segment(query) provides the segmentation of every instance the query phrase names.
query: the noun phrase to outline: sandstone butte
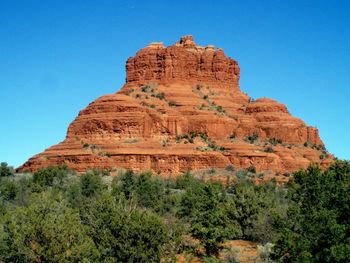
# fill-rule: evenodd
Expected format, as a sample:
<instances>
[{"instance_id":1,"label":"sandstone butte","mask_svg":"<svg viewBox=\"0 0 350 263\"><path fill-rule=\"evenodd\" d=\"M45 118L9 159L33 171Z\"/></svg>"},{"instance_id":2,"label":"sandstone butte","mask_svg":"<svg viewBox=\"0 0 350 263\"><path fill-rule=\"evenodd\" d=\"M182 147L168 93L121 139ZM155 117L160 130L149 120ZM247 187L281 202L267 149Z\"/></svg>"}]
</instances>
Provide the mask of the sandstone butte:
<instances>
[{"instance_id":1,"label":"sandstone butte","mask_svg":"<svg viewBox=\"0 0 350 263\"><path fill-rule=\"evenodd\" d=\"M258 172L271 171L277 175L308 167L313 162L325 167L332 163L316 128L307 126L301 119L293 117L284 105L268 98L253 100L239 89L240 69L238 63L225 55L224 51L211 45L204 47L195 44L192 36L184 36L174 45L166 47L161 43L152 43L139 51L126 61L126 83L117 93L103 96L88 105L69 126L65 140L32 157L17 170L22 171L34 171L40 168L64 163L79 173L92 168L124 168L136 171L148 170L165 175L175 176L187 170L198 170L212 168L224 168L231 165L238 169L254 166Z\"/></svg>"}]
</instances>

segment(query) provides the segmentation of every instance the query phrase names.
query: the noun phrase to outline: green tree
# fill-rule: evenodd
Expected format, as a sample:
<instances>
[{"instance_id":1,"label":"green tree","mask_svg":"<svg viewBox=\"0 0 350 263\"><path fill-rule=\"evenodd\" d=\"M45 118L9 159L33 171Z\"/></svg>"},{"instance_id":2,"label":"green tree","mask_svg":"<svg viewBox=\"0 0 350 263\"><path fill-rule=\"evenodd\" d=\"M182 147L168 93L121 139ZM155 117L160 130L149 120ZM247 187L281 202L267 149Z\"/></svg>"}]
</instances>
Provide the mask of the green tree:
<instances>
[{"instance_id":1,"label":"green tree","mask_svg":"<svg viewBox=\"0 0 350 263\"><path fill-rule=\"evenodd\" d=\"M13 169L11 167L10 168L6 162L1 162L0 167L0 177L7 177L13 175Z\"/></svg>"},{"instance_id":2,"label":"green tree","mask_svg":"<svg viewBox=\"0 0 350 263\"><path fill-rule=\"evenodd\" d=\"M48 193L44 193L37 196L28 207L18 207L13 210L7 212L0 220L0 261L9 262L81 262L85 260L97 261L99 254L91 239L86 235L84 227L80 221L79 214L68 207L65 201L59 198L52 198Z\"/></svg>"},{"instance_id":3,"label":"green tree","mask_svg":"<svg viewBox=\"0 0 350 263\"><path fill-rule=\"evenodd\" d=\"M84 197L82 193L82 189L81 186L80 181L77 182L75 181L69 184L66 191L66 197L71 207L77 208L81 207L84 203Z\"/></svg>"},{"instance_id":4,"label":"green tree","mask_svg":"<svg viewBox=\"0 0 350 263\"><path fill-rule=\"evenodd\" d=\"M139 175L135 175L132 171L128 171L119 178L114 178L112 185L112 193L118 198L124 197L129 201L133 198L137 203L140 207L151 208L157 211L161 211L164 195L165 185L163 179L158 177L152 177L152 174L148 172L144 172Z\"/></svg>"},{"instance_id":5,"label":"green tree","mask_svg":"<svg viewBox=\"0 0 350 263\"><path fill-rule=\"evenodd\" d=\"M101 176L93 171L89 171L80 177L80 182L81 192L83 196L88 197L93 197L98 195L102 193L102 192L106 187L103 182Z\"/></svg>"},{"instance_id":6,"label":"green tree","mask_svg":"<svg viewBox=\"0 0 350 263\"><path fill-rule=\"evenodd\" d=\"M294 174L294 182L291 182L289 189L289 198L291 203L288 210L288 218L281 230L280 236L276 241L274 249L274 258L278 259L284 262L348 262L350 258L350 166L349 162L343 161L337 161L323 172L316 166L312 166L305 170L300 171Z\"/></svg>"},{"instance_id":7,"label":"green tree","mask_svg":"<svg viewBox=\"0 0 350 263\"><path fill-rule=\"evenodd\" d=\"M191 185L197 183L198 181L199 180L195 179L189 171L187 171L182 175L177 177L175 181L175 187L178 189L185 189L189 187L191 187Z\"/></svg>"},{"instance_id":8,"label":"green tree","mask_svg":"<svg viewBox=\"0 0 350 263\"><path fill-rule=\"evenodd\" d=\"M278 187L272 182L268 184L256 185L249 181L245 180L240 182L234 186L232 191L233 193L232 197L236 206L238 217L243 233L243 238L249 240L265 244L272 241L277 234L275 227L276 224L285 217L285 212L287 204L285 198L285 193L284 189Z\"/></svg>"},{"instance_id":9,"label":"green tree","mask_svg":"<svg viewBox=\"0 0 350 263\"><path fill-rule=\"evenodd\" d=\"M125 173L120 176L114 178L112 184L112 190L113 194L117 196L123 194L128 201L131 198L135 190L137 178L132 170L127 170Z\"/></svg>"},{"instance_id":10,"label":"green tree","mask_svg":"<svg viewBox=\"0 0 350 263\"><path fill-rule=\"evenodd\" d=\"M229 238L237 238L242 234L238 223L234 218L230 217L230 213L233 214L235 209L234 203L228 203L227 197L220 185L215 184L199 183L187 189L181 200L181 206L180 215L187 218L191 224L190 231L192 235L200 240L204 247L207 255L217 255L221 248L222 242ZM228 214L228 207L230 211Z\"/></svg>"},{"instance_id":11,"label":"green tree","mask_svg":"<svg viewBox=\"0 0 350 263\"><path fill-rule=\"evenodd\" d=\"M60 186L58 187L62 186L64 180L68 175L72 171L66 165L63 165L59 166L53 166L41 169L33 173L33 183L41 187L51 187L55 185Z\"/></svg>"},{"instance_id":12,"label":"green tree","mask_svg":"<svg viewBox=\"0 0 350 263\"><path fill-rule=\"evenodd\" d=\"M142 206L155 209L157 211L159 210L162 202L162 198L164 197L164 184L162 179L158 177L152 178L152 177L151 173L145 172L147 173L141 173L137 180L136 185L136 195L138 203Z\"/></svg>"},{"instance_id":13,"label":"green tree","mask_svg":"<svg viewBox=\"0 0 350 263\"><path fill-rule=\"evenodd\" d=\"M16 197L16 205L22 206L27 205L30 201L31 189L30 187L31 183L31 179L26 177L21 177L23 178L18 178L20 179L16 181L18 191Z\"/></svg>"},{"instance_id":14,"label":"green tree","mask_svg":"<svg viewBox=\"0 0 350 263\"><path fill-rule=\"evenodd\" d=\"M108 262L159 262L164 252L164 247L169 241L169 236L168 231L164 223L159 216L150 212L126 205L118 203L110 194L104 193L101 197L87 204L81 211L82 220L88 228L89 234L98 248L101 254L101 261Z\"/></svg>"},{"instance_id":15,"label":"green tree","mask_svg":"<svg viewBox=\"0 0 350 263\"><path fill-rule=\"evenodd\" d=\"M17 184L12 180L4 180L4 179L0 181L0 197L7 201L13 201L16 197L18 195L19 189Z\"/></svg>"}]
</instances>

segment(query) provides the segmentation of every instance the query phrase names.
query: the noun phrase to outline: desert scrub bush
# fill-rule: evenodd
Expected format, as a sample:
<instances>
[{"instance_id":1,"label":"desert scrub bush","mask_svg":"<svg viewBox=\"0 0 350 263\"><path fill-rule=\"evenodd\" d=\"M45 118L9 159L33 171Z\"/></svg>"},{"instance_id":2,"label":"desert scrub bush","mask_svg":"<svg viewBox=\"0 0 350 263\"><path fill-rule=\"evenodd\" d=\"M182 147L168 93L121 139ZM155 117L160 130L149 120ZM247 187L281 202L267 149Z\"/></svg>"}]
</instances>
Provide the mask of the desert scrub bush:
<instances>
[{"instance_id":1,"label":"desert scrub bush","mask_svg":"<svg viewBox=\"0 0 350 263\"><path fill-rule=\"evenodd\" d=\"M202 94L202 90L203 86L199 84L196 85L192 87L192 92L197 94L200 95Z\"/></svg>"},{"instance_id":2,"label":"desert scrub bush","mask_svg":"<svg viewBox=\"0 0 350 263\"><path fill-rule=\"evenodd\" d=\"M222 146L218 146L212 143L209 143L208 146L200 146L196 148L198 150L203 152L210 151L215 151L224 152L226 149Z\"/></svg>"},{"instance_id":3,"label":"desert scrub bush","mask_svg":"<svg viewBox=\"0 0 350 263\"><path fill-rule=\"evenodd\" d=\"M139 139L137 138L130 138L125 140L124 139L124 143L130 143L128 144L138 143L139 141Z\"/></svg>"},{"instance_id":4,"label":"desert scrub bush","mask_svg":"<svg viewBox=\"0 0 350 263\"><path fill-rule=\"evenodd\" d=\"M248 174L247 170L245 169L241 169L237 171L236 174L237 178L240 180L245 180L247 178Z\"/></svg>"},{"instance_id":5,"label":"desert scrub bush","mask_svg":"<svg viewBox=\"0 0 350 263\"><path fill-rule=\"evenodd\" d=\"M143 101L141 103L142 106L147 107L152 109L156 109L156 105L152 104L151 105Z\"/></svg>"},{"instance_id":6,"label":"desert scrub bush","mask_svg":"<svg viewBox=\"0 0 350 263\"><path fill-rule=\"evenodd\" d=\"M304 147L308 147L312 148L313 144L307 141L304 143Z\"/></svg>"},{"instance_id":7,"label":"desert scrub bush","mask_svg":"<svg viewBox=\"0 0 350 263\"><path fill-rule=\"evenodd\" d=\"M164 92L160 92L162 93L158 93L154 96L157 98L161 100L164 100L165 99L165 95Z\"/></svg>"},{"instance_id":8,"label":"desert scrub bush","mask_svg":"<svg viewBox=\"0 0 350 263\"><path fill-rule=\"evenodd\" d=\"M188 143L190 138L188 134L180 134L182 135L177 135L176 138L176 143L181 143L183 139L184 141L185 139L185 143Z\"/></svg>"},{"instance_id":9,"label":"desert scrub bush","mask_svg":"<svg viewBox=\"0 0 350 263\"><path fill-rule=\"evenodd\" d=\"M256 172L256 167L252 165L253 166L249 166L247 169L248 172L255 174Z\"/></svg>"},{"instance_id":10,"label":"desert scrub bush","mask_svg":"<svg viewBox=\"0 0 350 263\"><path fill-rule=\"evenodd\" d=\"M171 107L177 107L177 106L176 102L172 101L168 101L168 105Z\"/></svg>"},{"instance_id":11,"label":"desert scrub bush","mask_svg":"<svg viewBox=\"0 0 350 263\"><path fill-rule=\"evenodd\" d=\"M264 147L264 152L269 153L273 153L274 151L272 147L266 147L265 149Z\"/></svg>"},{"instance_id":12,"label":"desert scrub bush","mask_svg":"<svg viewBox=\"0 0 350 263\"><path fill-rule=\"evenodd\" d=\"M210 175L215 174L216 171L215 168L212 167L207 170L208 174L212 174Z\"/></svg>"},{"instance_id":13,"label":"desert scrub bush","mask_svg":"<svg viewBox=\"0 0 350 263\"><path fill-rule=\"evenodd\" d=\"M196 148L198 150L204 152L211 151L212 149L207 146L200 146Z\"/></svg>"},{"instance_id":14,"label":"desert scrub bush","mask_svg":"<svg viewBox=\"0 0 350 263\"><path fill-rule=\"evenodd\" d=\"M271 255L273 251L273 244L268 242L264 245L257 245L258 253L256 260L258 262L267 263L271 263L275 262L271 259Z\"/></svg>"},{"instance_id":15,"label":"desert scrub bush","mask_svg":"<svg viewBox=\"0 0 350 263\"><path fill-rule=\"evenodd\" d=\"M207 108L204 104L201 104L200 108L199 106L199 110L205 110Z\"/></svg>"},{"instance_id":16,"label":"desert scrub bush","mask_svg":"<svg viewBox=\"0 0 350 263\"><path fill-rule=\"evenodd\" d=\"M99 152L98 155L102 157L106 157L110 158L112 156L111 153L110 153L103 151L101 152Z\"/></svg>"},{"instance_id":17,"label":"desert scrub bush","mask_svg":"<svg viewBox=\"0 0 350 263\"><path fill-rule=\"evenodd\" d=\"M244 140L247 142L251 143L251 144L255 143L258 139L259 137L257 133L253 133L253 134L246 136Z\"/></svg>"},{"instance_id":18,"label":"desert scrub bush","mask_svg":"<svg viewBox=\"0 0 350 263\"><path fill-rule=\"evenodd\" d=\"M278 144L282 144L282 140L281 139L269 138L268 141L271 145L276 146Z\"/></svg>"},{"instance_id":19,"label":"desert scrub bush","mask_svg":"<svg viewBox=\"0 0 350 263\"><path fill-rule=\"evenodd\" d=\"M208 145L208 147L212 149L214 151L218 151L222 152L225 151L225 148L222 146L215 145L217 144L214 142L209 142Z\"/></svg>"},{"instance_id":20,"label":"desert scrub bush","mask_svg":"<svg viewBox=\"0 0 350 263\"><path fill-rule=\"evenodd\" d=\"M93 153L100 148L96 145L94 144L93 144L89 146L91 147L90 148Z\"/></svg>"},{"instance_id":21,"label":"desert scrub bush","mask_svg":"<svg viewBox=\"0 0 350 263\"><path fill-rule=\"evenodd\" d=\"M328 156L327 152L323 151L320 156L319 155L320 160L328 159L329 158L329 154Z\"/></svg>"},{"instance_id":22,"label":"desert scrub bush","mask_svg":"<svg viewBox=\"0 0 350 263\"><path fill-rule=\"evenodd\" d=\"M147 93L145 92L150 92L148 91L152 88L148 85L145 85L141 87L141 91Z\"/></svg>"},{"instance_id":23,"label":"desert scrub bush","mask_svg":"<svg viewBox=\"0 0 350 263\"><path fill-rule=\"evenodd\" d=\"M222 113L226 113L226 111L222 108L223 107L219 105L215 105L215 108L217 112Z\"/></svg>"},{"instance_id":24,"label":"desert scrub bush","mask_svg":"<svg viewBox=\"0 0 350 263\"><path fill-rule=\"evenodd\" d=\"M82 146L84 150L89 150L89 149L93 152L94 152L100 148L98 146L94 144L84 143L82 141L83 145Z\"/></svg>"},{"instance_id":25,"label":"desert scrub bush","mask_svg":"<svg viewBox=\"0 0 350 263\"><path fill-rule=\"evenodd\" d=\"M195 132L191 132L190 135L186 134L184 134L176 136L176 143L180 143L183 140L185 140L185 143L194 143L194 139L199 135Z\"/></svg>"},{"instance_id":26,"label":"desert scrub bush","mask_svg":"<svg viewBox=\"0 0 350 263\"><path fill-rule=\"evenodd\" d=\"M304 147L308 147L316 150L326 152L326 150L325 146L320 144L320 145L315 144L308 141L307 141L304 143Z\"/></svg>"},{"instance_id":27,"label":"desert scrub bush","mask_svg":"<svg viewBox=\"0 0 350 263\"><path fill-rule=\"evenodd\" d=\"M196 91L197 90L201 90L202 89L202 85L198 84L195 86Z\"/></svg>"},{"instance_id":28,"label":"desert scrub bush","mask_svg":"<svg viewBox=\"0 0 350 263\"><path fill-rule=\"evenodd\" d=\"M225 170L230 172L234 172L235 171L235 167L231 164L230 164L226 166Z\"/></svg>"},{"instance_id":29,"label":"desert scrub bush","mask_svg":"<svg viewBox=\"0 0 350 263\"><path fill-rule=\"evenodd\" d=\"M85 149L87 149L91 146L87 143L83 143L83 148Z\"/></svg>"},{"instance_id":30,"label":"desert scrub bush","mask_svg":"<svg viewBox=\"0 0 350 263\"><path fill-rule=\"evenodd\" d=\"M162 139L161 138L160 143L162 147L166 147L168 144L168 140L166 139Z\"/></svg>"},{"instance_id":31,"label":"desert scrub bush","mask_svg":"<svg viewBox=\"0 0 350 263\"><path fill-rule=\"evenodd\" d=\"M255 100L254 98L250 97L249 98L249 103L256 101Z\"/></svg>"},{"instance_id":32,"label":"desert scrub bush","mask_svg":"<svg viewBox=\"0 0 350 263\"><path fill-rule=\"evenodd\" d=\"M208 142L208 138L209 139L207 134L205 133L200 133L200 135L201 139L205 142Z\"/></svg>"},{"instance_id":33,"label":"desert scrub bush","mask_svg":"<svg viewBox=\"0 0 350 263\"><path fill-rule=\"evenodd\" d=\"M231 141L235 139L236 137L236 135L237 134L233 133L229 135L229 138Z\"/></svg>"},{"instance_id":34,"label":"desert scrub bush","mask_svg":"<svg viewBox=\"0 0 350 263\"><path fill-rule=\"evenodd\" d=\"M326 149L324 145L315 145L316 148L321 151L322 149L322 151L326 151Z\"/></svg>"}]
</instances>

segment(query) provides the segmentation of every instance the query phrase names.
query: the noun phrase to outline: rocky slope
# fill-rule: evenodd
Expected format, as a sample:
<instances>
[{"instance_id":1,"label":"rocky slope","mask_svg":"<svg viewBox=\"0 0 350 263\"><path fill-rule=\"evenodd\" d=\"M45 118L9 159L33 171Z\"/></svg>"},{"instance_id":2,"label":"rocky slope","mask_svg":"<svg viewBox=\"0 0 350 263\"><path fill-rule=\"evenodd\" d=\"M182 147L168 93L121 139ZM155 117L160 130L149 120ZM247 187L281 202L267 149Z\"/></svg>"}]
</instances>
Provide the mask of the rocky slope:
<instances>
[{"instance_id":1,"label":"rocky slope","mask_svg":"<svg viewBox=\"0 0 350 263\"><path fill-rule=\"evenodd\" d=\"M311 163L319 163L323 166L328 166L330 160L316 128L307 126L303 121L290 115L285 106L271 99L263 98L254 101L240 91L239 84L240 70L237 62L225 55L222 49L216 49L212 46L202 47L195 44L191 36L185 36L172 46L166 47L161 43L153 43L138 51L134 57L128 59L126 65L126 84L115 94L102 96L83 109L69 127L64 141L29 159L19 170L34 170L51 165L63 163L78 171L83 171L90 168L126 168L138 171L149 170L169 175L176 175L183 171L205 169L213 167L225 168L230 164L237 168L255 167L258 172L270 170L276 173L282 173L294 171Z\"/></svg>"}]
</instances>

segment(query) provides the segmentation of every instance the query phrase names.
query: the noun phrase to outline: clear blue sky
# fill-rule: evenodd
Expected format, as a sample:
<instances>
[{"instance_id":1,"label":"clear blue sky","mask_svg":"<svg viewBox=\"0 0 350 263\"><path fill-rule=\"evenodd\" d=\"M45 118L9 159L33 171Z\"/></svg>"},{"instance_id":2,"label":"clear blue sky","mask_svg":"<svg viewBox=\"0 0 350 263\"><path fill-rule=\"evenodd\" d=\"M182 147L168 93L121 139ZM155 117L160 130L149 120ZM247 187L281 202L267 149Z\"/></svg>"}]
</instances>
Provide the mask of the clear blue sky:
<instances>
[{"instance_id":1,"label":"clear blue sky","mask_svg":"<svg viewBox=\"0 0 350 263\"><path fill-rule=\"evenodd\" d=\"M7 161L10 165L19 166L31 156L64 139L68 125L84 107L99 96L118 91L125 79L125 60L151 41L162 41L167 45L173 44L183 35L192 34L199 45L213 44L224 49L225 53L239 61L241 69L241 89L254 98L265 96L275 99L285 104L293 115L301 118L309 125L316 126L329 151L342 159L350 159L350 90L350 1L265 0L219 1L96 1L62 1L36 1L0 0L0 110L1 116L0 139L0 161Z\"/></svg>"}]
</instances>

